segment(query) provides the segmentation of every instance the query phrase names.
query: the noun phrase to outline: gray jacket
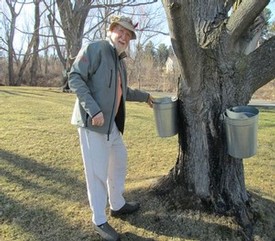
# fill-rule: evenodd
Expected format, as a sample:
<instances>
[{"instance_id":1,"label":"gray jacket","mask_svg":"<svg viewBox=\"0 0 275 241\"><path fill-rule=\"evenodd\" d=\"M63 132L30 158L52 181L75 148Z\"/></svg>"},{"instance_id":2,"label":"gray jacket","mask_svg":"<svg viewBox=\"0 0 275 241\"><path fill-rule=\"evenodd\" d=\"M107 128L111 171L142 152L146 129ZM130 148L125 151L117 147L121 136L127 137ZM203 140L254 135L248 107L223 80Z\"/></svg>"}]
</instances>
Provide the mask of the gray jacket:
<instances>
[{"instance_id":1,"label":"gray jacket","mask_svg":"<svg viewBox=\"0 0 275 241\"><path fill-rule=\"evenodd\" d=\"M123 134L125 119L125 100L143 102L148 101L149 94L145 92L130 89L127 85L127 74L123 60L119 57L111 42L106 40L93 42L80 50L72 66L69 76L69 87L77 96L73 112L71 123L78 126L87 128L100 133L109 134L115 121L119 129ZM122 85L122 97L117 115L115 115L115 109L117 101L117 93L118 71L120 72ZM102 112L104 117L104 125L100 127L91 125L91 118L100 112Z\"/></svg>"}]
</instances>

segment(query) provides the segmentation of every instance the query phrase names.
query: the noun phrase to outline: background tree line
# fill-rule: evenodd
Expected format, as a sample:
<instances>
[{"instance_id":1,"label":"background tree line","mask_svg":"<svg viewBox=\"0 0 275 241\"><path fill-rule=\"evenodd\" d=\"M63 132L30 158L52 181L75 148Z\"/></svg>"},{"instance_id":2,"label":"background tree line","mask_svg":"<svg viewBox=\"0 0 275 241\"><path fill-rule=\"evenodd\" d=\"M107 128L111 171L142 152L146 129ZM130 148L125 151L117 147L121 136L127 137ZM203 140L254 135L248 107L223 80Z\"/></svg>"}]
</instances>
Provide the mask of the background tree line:
<instances>
[{"instance_id":1,"label":"background tree line","mask_svg":"<svg viewBox=\"0 0 275 241\"><path fill-rule=\"evenodd\" d=\"M162 43L157 46L152 40L156 36L168 35L164 30L164 13L155 0L136 1L115 1L111 0L97 1L75 1L31 0L18 1L4 0L1 6L0 37L0 84L15 86L23 85L40 86L62 86L67 73L74 58L83 44L94 40L106 38L109 16L113 14L122 14L131 17L134 22L138 22L138 29L137 40L130 46L127 60L129 77L131 84L139 88L145 88L159 89L165 91L175 89L176 69L170 66L170 71L165 71L165 64L169 56L173 56L171 48Z\"/></svg>"}]
</instances>

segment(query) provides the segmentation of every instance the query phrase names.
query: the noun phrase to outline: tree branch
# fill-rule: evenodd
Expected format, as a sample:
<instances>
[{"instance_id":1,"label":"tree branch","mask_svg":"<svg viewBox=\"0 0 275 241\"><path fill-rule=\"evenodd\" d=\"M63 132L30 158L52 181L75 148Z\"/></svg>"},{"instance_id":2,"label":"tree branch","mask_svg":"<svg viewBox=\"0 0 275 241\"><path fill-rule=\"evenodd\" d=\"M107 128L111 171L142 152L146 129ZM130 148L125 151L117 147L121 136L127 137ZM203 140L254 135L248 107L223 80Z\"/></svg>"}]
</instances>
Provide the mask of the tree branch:
<instances>
[{"instance_id":1,"label":"tree branch","mask_svg":"<svg viewBox=\"0 0 275 241\"><path fill-rule=\"evenodd\" d=\"M105 7L111 8L115 8L123 6L126 7L124 6L134 7L148 5L153 4L157 2L157 0L153 0L142 2L137 2L134 0L125 0L127 1L122 1L119 3L100 4L99 3L93 4L93 2L90 3L90 8L107 8Z\"/></svg>"},{"instance_id":2,"label":"tree branch","mask_svg":"<svg viewBox=\"0 0 275 241\"><path fill-rule=\"evenodd\" d=\"M230 42L234 45L235 43L245 32L253 23L254 21L268 4L270 0L243 0L242 2L236 11L231 15L227 24L227 28L230 36Z\"/></svg>"},{"instance_id":3,"label":"tree branch","mask_svg":"<svg viewBox=\"0 0 275 241\"><path fill-rule=\"evenodd\" d=\"M54 21L51 17L51 15L46 16L48 17L49 22L53 35L54 45L55 43L57 53L60 60L64 67L64 69L66 65L66 61L62 54L60 49L60 45L59 45L56 33L53 22Z\"/></svg>"},{"instance_id":4,"label":"tree branch","mask_svg":"<svg viewBox=\"0 0 275 241\"><path fill-rule=\"evenodd\" d=\"M253 94L257 89L258 89L266 84L275 78L275 36L265 42L259 47L257 49L247 56L246 62L247 70L245 74L245 79L248 79L247 83L249 86ZM238 67L240 68L240 64Z\"/></svg>"}]
</instances>

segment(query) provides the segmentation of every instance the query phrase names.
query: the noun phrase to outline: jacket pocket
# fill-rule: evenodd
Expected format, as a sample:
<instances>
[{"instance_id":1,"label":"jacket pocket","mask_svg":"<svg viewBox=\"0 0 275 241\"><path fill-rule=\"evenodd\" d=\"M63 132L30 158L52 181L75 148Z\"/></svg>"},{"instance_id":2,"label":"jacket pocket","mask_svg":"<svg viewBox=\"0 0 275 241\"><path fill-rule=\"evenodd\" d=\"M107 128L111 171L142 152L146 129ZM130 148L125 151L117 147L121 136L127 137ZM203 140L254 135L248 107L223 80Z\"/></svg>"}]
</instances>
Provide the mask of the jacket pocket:
<instances>
[{"instance_id":1,"label":"jacket pocket","mask_svg":"<svg viewBox=\"0 0 275 241\"><path fill-rule=\"evenodd\" d=\"M91 119L88 113L86 113L85 127L89 127L89 126L91 123Z\"/></svg>"},{"instance_id":2,"label":"jacket pocket","mask_svg":"<svg viewBox=\"0 0 275 241\"><path fill-rule=\"evenodd\" d=\"M112 77L113 71L111 68L110 72L109 85L108 84L109 88L111 88L112 81Z\"/></svg>"}]
</instances>

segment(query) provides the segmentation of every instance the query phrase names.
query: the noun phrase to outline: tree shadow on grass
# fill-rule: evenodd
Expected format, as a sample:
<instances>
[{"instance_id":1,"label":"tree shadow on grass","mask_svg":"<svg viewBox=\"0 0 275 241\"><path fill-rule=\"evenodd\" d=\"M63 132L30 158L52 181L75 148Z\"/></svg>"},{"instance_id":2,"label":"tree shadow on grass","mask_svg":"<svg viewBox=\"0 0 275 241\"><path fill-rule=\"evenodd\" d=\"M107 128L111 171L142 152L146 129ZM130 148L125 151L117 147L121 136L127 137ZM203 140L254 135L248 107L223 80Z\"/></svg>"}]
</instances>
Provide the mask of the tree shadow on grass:
<instances>
[{"instance_id":1,"label":"tree shadow on grass","mask_svg":"<svg viewBox=\"0 0 275 241\"><path fill-rule=\"evenodd\" d=\"M79 202L83 204L83 200L87 203L86 185L84 181L80 181L77 177L77 173L69 173L69 171L65 169L61 169L56 167L50 167L33 159L16 154L0 149L0 159L2 163L6 163L8 168L4 168L0 170L0 174L10 181L17 184L26 189L29 189L38 193L41 193L58 196L60 198L66 200L70 200L75 202ZM36 180L25 178L29 175L33 175L38 177L42 177L46 180L45 184L37 183ZM50 181L52 185L48 185ZM22 172L26 174L24 176Z\"/></svg>"},{"instance_id":2,"label":"tree shadow on grass","mask_svg":"<svg viewBox=\"0 0 275 241\"><path fill-rule=\"evenodd\" d=\"M215 241L228 240L239 241L243 240L241 229L236 223L233 218L195 211L189 210L169 210L164 207L164 203L157 197L147 190L138 189L125 193L128 200L139 200L143 206L136 214L125 217L124 220L134 226L148 231L155 234L155 236L165 236L167 239L147 239L150 240L169 240L173 238L177 238L181 240L208 240ZM254 237L261 238L258 240L274 240L275 236L273 229L275 222L274 217L275 211L275 205L272 201L253 194L255 200L253 206L260 206L260 216L254 227ZM134 239L124 234L123 233L125 240L147 240L145 239Z\"/></svg>"},{"instance_id":3,"label":"tree shadow on grass","mask_svg":"<svg viewBox=\"0 0 275 241\"><path fill-rule=\"evenodd\" d=\"M35 94L33 90L25 91L21 89L23 88L17 87L19 88L15 88L12 90L0 90L0 94L1 93L9 95L18 95L26 97L39 96L37 97L45 96L47 96L40 93L42 92L36 93Z\"/></svg>"},{"instance_id":4,"label":"tree shadow on grass","mask_svg":"<svg viewBox=\"0 0 275 241\"><path fill-rule=\"evenodd\" d=\"M139 236L135 234L128 232L125 233L121 235L122 237L120 238L124 241L155 241L155 240L151 238L147 238Z\"/></svg>"},{"instance_id":5,"label":"tree shadow on grass","mask_svg":"<svg viewBox=\"0 0 275 241\"><path fill-rule=\"evenodd\" d=\"M48 208L38 206L30 206L26 204L20 203L6 196L4 193L0 192L1 214L0 219L0 223L3 229L3 238L8 237L8 240L21 240L44 241L68 241L66 240L75 241L84 240L95 241L100 240L97 235L87 228L80 224L71 224L63 217ZM9 225L13 227L12 231L6 231L7 232L13 232L9 234L5 233L4 227ZM23 238L22 235L23 235L28 238Z\"/></svg>"},{"instance_id":6,"label":"tree shadow on grass","mask_svg":"<svg viewBox=\"0 0 275 241\"><path fill-rule=\"evenodd\" d=\"M261 238L261 239L257 238L260 240L270 240L275 241L275 228L274 230L275 224L275 202L270 199L266 198L263 197L267 195L261 193L261 192L254 190L249 190L249 194L251 195L252 199L252 204L251 206L254 212L255 212L255 216L256 222L254 226L254 235Z\"/></svg>"},{"instance_id":7,"label":"tree shadow on grass","mask_svg":"<svg viewBox=\"0 0 275 241\"><path fill-rule=\"evenodd\" d=\"M1 232L0 238L11 240L52 241L73 241L86 240L93 241L100 240L97 234L95 234L91 226L90 211L88 204L86 190L85 182L80 181L77 177L65 170L59 168L55 168L36 162L34 159L28 158L2 150L0 150L0 159L1 165L0 174L6 184L1 183L3 189L0 193L0 224L3 228L4 232ZM81 208L87 206L87 211L71 210L70 203ZM60 207L70 210L63 213ZM88 216L83 217L83 211ZM63 202L68 202L68 204L62 205ZM55 207L54 201L57 202ZM40 178L40 182L36 181ZM71 215L67 217L64 215ZM80 215L76 217L73 215Z\"/></svg>"}]
</instances>

